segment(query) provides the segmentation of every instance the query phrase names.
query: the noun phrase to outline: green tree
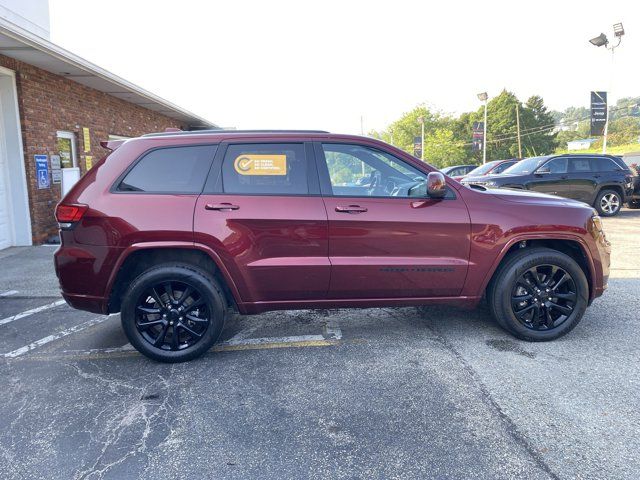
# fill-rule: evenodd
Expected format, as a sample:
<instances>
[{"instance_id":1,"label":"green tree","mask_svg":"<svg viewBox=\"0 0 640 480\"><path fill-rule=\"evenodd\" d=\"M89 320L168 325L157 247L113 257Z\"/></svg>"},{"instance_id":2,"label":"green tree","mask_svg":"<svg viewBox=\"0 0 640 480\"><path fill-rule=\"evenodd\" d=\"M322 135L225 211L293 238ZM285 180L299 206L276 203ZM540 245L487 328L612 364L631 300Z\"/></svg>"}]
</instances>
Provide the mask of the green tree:
<instances>
[{"instance_id":1,"label":"green tree","mask_svg":"<svg viewBox=\"0 0 640 480\"><path fill-rule=\"evenodd\" d=\"M583 107L567 107L561 115L557 122L567 126L570 126L575 123L583 121L589 119L590 115L590 109Z\"/></svg>"},{"instance_id":2,"label":"green tree","mask_svg":"<svg viewBox=\"0 0 640 480\"><path fill-rule=\"evenodd\" d=\"M425 128L425 138L435 130L448 122L438 113L431 112L425 105L420 105L409 112L404 113L401 118L392 123L388 128L383 131L376 131L370 132L371 136L382 140L404 150L409 153L413 154L414 138L421 136L421 125L418 120L421 116L424 120Z\"/></svg>"},{"instance_id":3,"label":"green tree","mask_svg":"<svg viewBox=\"0 0 640 480\"><path fill-rule=\"evenodd\" d=\"M489 101L487 107L487 161L491 160L511 158L517 156L517 146L516 105L520 103L517 98L513 93L503 90L500 94ZM482 122L484 119L484 107L481 107L468 118L470 128L473 122ZM482 157L482 152L477 152L476 156ZM469 129L469 134L468 138L471 139L471 129Z\"/></svg>"},{"instance_id":4,"label":"green tree","mask_svg":"<svg viewBox=\"0 0 640 480\"><path fill-rule=\"evenodd\" d=\"M618 119L629 116L640 117L640 97L626 97L618 100L615 106L611 110L611 117L612 121Z\"/></svg>"},{"instance_id":5,"label":"green tree","mask_svg":"<svg viewBox=\"0 0 640 480\"><path fill-rule=\"evenodd\" d=\"M424 158L431 164L439 168L451 165L455 165L465 161L467 154L464 146L455 136L453 130L446 128L437 128L425 138L424 151Z\"/></svg>"},{"instance_id":6,"label":"green tree","mask_svg":"<svg viewBox=\"0 0 640 480\"><path fill-rule=\"evenodd\" d=\"M638 142L640 137L640 118L627 116L612 120L609 126L608 134L609 133L608 141L612 146Z\"/></svg>"},{"instance_id":7,"label":"green tree","mask_svg":"<svg viewBox=\"0 0 640 480\"><path fill-rule=\"evenodd\" d=\"M518 156L518 144L516 108L519 108L522 149L523 156L543 155L554 152L557 144L556 136L552 131L555 123L552 114L547 109L541 97L533 95L524 106L512 92L503 90L500 94L489 101L487 108L487 160L514 158ZM469 126L476 121L483 121L484 107L480 108L468 117ZM473 155L478 159L482 153L478 152Z\"/></svg>"},{"instance_id":8,"label":"green tree","mask_svg":"<svg viewBox=\"0 0 640 480\"><path fill-rule=\"evenodd\" d=\"M576 130L563 130L557 133L556 140L557 146L557 150L562 151L567 150L567 143L574 140L590 138L590 120L583 120L577 124Z\"/></svg>"},{"instance_id":9,"label":"green tree","mask_svg":"<svg viewBox=\"0 0 640 480\"><path fill-rule=\"evenodd\" d=\"M556 138L557 134L552 132L555 125L553 115L549 112L544 104L543 99L539 96L532 96L527 100L521 116L521 124L523 151L523 155L526 150L528 155L543 155L552 153L556 150L558 143Z\"/></svg>"}]
</instances>

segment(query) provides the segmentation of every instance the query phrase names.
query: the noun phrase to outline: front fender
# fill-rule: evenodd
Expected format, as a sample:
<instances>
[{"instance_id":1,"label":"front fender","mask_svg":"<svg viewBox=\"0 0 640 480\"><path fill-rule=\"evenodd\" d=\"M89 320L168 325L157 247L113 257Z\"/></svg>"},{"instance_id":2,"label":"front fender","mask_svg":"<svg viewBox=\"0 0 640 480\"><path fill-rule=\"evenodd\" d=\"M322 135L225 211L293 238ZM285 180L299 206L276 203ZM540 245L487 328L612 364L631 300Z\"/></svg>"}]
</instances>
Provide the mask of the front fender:
<instances>
[{"instance_id":1,"label":"front fender","mask_svg":"<svg viewBox=\"0 0 640 480\"><path fill-rule=\"evenodd\" d=\"M522 234L510 239L501 249L478 286L477 290L473 290L474 286L469 284L468 288L472 289L473 293L467 292L467 285L465 285L465 294L481 296L486 289L491 279L509 251L517 244L523 241L539 240L550 241L569 241L573 242L579 246L583 255L586 260L590 279L595 278L596 272L592 256L590 252L589 247L582 237L574 235L557 233L552 235L531 233L529 234ZM590 281L590 299L594 294Z\"/></svg>"}]
</instances>

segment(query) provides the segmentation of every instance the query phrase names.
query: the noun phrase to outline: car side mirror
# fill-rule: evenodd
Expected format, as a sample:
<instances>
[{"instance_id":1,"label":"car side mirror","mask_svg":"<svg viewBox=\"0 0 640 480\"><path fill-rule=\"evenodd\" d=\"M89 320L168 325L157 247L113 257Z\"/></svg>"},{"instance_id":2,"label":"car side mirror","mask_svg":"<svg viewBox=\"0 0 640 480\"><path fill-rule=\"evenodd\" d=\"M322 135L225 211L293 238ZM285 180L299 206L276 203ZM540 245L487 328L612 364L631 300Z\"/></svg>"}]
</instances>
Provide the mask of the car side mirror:
<instances>
[{"instance_id":1,"label":"car side mirror","mask_svg":"<svg viewBox=\"0 0 640 480\"><path fill-rule=\"evenodd\" d=\"M446 194L446 183L445 176L440 172L429 172L427 179L427 195L431 198L443 198Z\"/></svg>"},{"instance_id":2,"label":"car side mirror","mask_svg":"<svg viewBox=\"0 0 640 480\"><path fill-rule=\"evenodd\" d=\"M549 174L550 172L550 168L546 166L542 166L534 173L539 174Z\"/></svg>"}]
</instances>

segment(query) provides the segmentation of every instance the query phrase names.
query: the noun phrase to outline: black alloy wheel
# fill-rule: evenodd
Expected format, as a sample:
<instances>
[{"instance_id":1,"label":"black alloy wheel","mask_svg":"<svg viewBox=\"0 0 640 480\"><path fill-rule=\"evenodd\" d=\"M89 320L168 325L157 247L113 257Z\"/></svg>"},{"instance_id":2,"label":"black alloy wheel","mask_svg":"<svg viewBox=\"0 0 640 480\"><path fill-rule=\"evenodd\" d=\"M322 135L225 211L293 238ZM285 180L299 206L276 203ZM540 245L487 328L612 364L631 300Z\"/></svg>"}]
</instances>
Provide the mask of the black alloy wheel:
<instances>
[{"instance_id":1,"label":"black alloy wheel","mask_svg":"<svg viewBox=\"0 0 640 480\"><path fill-rule=\"evenodd\" d=\"M175 351L185 349L194 345L202 339L210 323L210 313L201 293L194 286L184 282L168 280L154 285L149 288L139 297L136 308L136 327L141 336L148 342L156 348Z\"/></svg>"},{"instance_id":2,"label":"black alloy wheel","mask_svg":"<svg viewBox=\"0 0 640 480\"><path fill-rule=\"evenodd\" d=\"M511 298L512 311L517 319L527 328L534 330L550 330L558 327L567 320L574 310L577 299L576 285L570 274L559 266L553 265L537 265L527 270L519 276L512 291Z\"/></svg>"},{"instance_id":3,"label":"black alloy wheel","mask_svg":"<svg viewBox=\"0 0 640 480\"><path fill-rule=\"evenodd\" d=\"M492 315L499 325L517 338L528 341L550 341L567 334L580 322L588 305L590 291L586 273L574 258L560 251L543 247L526 247L508 254L497 269L487 288L487 302Z\"/></svg>"},{"instance_id":4,"label":"black alloy wheel","mask_svg":"<svg viewBox=\"0 0 640 480\"><path fill-rule=\"evenodd\" d=\"M181 264L160 264L140 274L129 286L122 299L121 312L121 321L124 332L131 343L139 352L154 360L171 363L187 361L201 356L213 346L221 333L228 310L228 305L218 280L208 272L193 265Z\"/></svg>"}]
</instances>

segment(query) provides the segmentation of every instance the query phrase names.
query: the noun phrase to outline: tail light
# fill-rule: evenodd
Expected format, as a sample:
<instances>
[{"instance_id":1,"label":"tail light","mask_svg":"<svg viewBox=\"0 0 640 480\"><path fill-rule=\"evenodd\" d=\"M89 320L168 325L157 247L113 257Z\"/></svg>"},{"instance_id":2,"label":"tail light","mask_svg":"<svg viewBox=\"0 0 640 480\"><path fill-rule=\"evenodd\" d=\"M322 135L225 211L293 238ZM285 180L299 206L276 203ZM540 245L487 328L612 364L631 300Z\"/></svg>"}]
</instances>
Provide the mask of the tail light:
<instances>
[{"instance_id":1,"label":"tail light","mask_svg":"<svg viewBox=\"0 0 640 480\"><path fill-rule=\"evenodd\" d=\"M55 213L55 217L61 228L69 228L75 223L81 220L88 208L88 205L80 204L58 204Z\"/></svg>"}]
</instances>

